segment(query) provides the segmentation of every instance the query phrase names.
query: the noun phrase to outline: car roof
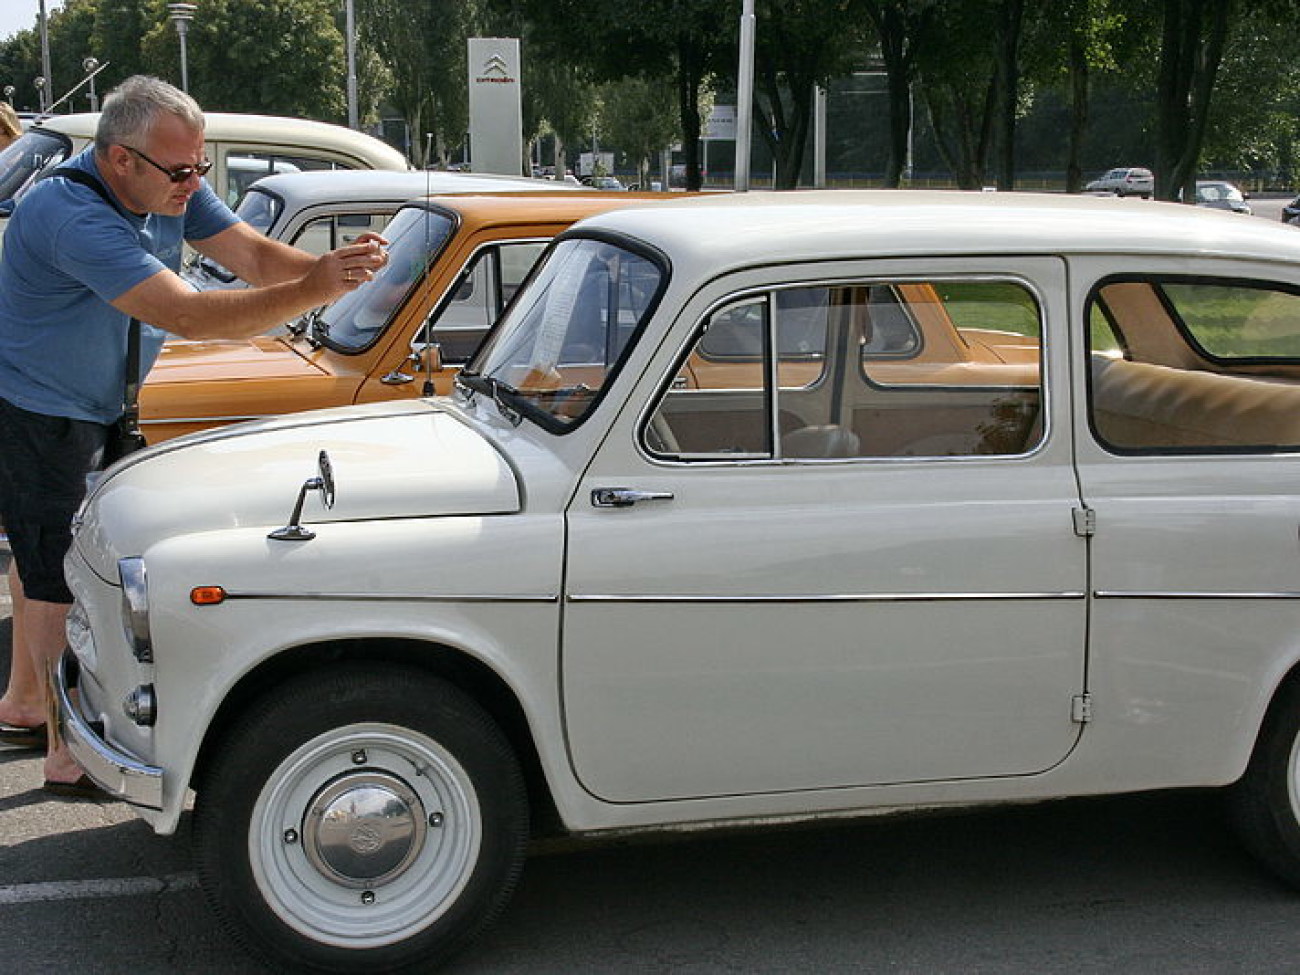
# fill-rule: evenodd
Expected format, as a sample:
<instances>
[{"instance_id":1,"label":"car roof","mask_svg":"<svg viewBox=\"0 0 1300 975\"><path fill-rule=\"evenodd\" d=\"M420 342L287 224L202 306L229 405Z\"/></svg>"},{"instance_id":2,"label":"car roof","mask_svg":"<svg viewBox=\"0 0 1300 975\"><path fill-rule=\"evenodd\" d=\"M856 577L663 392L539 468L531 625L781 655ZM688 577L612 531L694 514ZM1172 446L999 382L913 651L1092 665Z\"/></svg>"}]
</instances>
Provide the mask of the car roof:
<instances>
[{"instance_id":1,"label":"car roof","mask_svg":"<svg viewBox=\"0 0 1300 975\"><path fill-rule=\"evenodd\" d=\"M463 226L487 227L492 226L520 226L534 224L571 223L589 216L601 214L614 209L639 206L655 207L673 201L667 193L609 193L580 188L578 192L556 193L552 192L508 193L485 195L436 195L428 200L430 205L459 214ZM412 200L409 205L420 205L421 200Z\"/></svg>"},{"instance_id":2,"label":"car roof","mask_svg":"<svg viewBox=\"0 0 1300 975\"><path fill-rule=\"evenodd\" d=\"M314 205L342 202L400 202L432 193L477 193L507 191L542 191L573 192L574 186L556 181L495 175L436 171L334 170L319 170L264 176L249 187L273 194L286 202L287 207L295 210Z\"/></svg>"},{"instance_id":3,"label":"car roof","mask_svg":"<svg viewBox=\"0 0 1300 975\"><path fill-rule=\"evenodd\" d=\"M211 141L325 148L361 159L373 168L408 170L409 164L401 152L373 136L338 125L309 119L234 113L205 112L206 136ZM93 139L101 113L77 113L66 115L53 115L40 122L40 126L82 139Z\"/></svg>"},{"instance_id":4,"label":"car roof","mask_svg":"<svg viewBox=\"0 0 1300 975\"><path fill-rule=\"evenodd\" d=\"M674 200L663 206L608 213L583 222L576 231L593 230L623 234L660 248L677 267L690 267L704 277L743 266L827 260L918 255L973 255L1107 253L1221 256L1300 264L1300 236L1289 226L1262 221L1241 221L1238 215L1178 204L1058 194L899 190L830 190L741 193Z\"/></svg>"}]
</instances>

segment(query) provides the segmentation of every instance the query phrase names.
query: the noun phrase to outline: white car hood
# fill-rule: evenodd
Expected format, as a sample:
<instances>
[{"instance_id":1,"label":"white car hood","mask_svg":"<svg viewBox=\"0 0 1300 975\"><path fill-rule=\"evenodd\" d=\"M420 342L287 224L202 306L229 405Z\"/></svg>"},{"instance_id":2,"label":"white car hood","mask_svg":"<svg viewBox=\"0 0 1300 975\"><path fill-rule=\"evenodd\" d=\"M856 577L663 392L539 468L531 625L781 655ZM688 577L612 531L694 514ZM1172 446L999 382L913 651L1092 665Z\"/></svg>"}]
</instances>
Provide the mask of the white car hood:
<instances>
[{"instance_id":1,"label":"white car hood","mask_svg":"<svg viewBox=\"0 0 1300 975\"><path fill-rule=\"evenodd\" d=\"M227 528L265 526L268 531L287 524L303 483L318 475L318 453L328 452L336 491L335 506L326 510L319 491L308 491L300 520L307 526L329 522L515 512L520 509L520 491L513 471L493 445L455 415L423 400L309 412L180 438L141 453L112 469L96 487L82 510L76 543L81 554L104 578L115 579L117 558L140 554L159 538Z\"/></svg>"}]
</instances>

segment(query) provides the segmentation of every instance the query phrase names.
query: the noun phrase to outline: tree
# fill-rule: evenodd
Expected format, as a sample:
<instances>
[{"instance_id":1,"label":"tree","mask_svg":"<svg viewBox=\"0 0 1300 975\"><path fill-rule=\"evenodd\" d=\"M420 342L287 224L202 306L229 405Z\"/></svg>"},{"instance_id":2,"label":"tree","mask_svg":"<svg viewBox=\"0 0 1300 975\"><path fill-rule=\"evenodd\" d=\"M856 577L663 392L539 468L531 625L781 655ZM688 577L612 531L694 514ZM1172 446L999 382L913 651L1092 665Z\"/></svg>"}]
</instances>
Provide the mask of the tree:
<instances>
[{"instance_id":1,"label":"tree","mask_svg":"<svg viewBox=\"0 0 1300 975\"><path fill-rule=\"evenodd\" d=\"M1025 0L999 0L995 7L997 31L994 80L998 153L997 186L999 190L1010 191L1015 189L1016 150L1015 137L1020 91L1020 42L1025 19Z\"/></svg>"},{"instance_id":2,"label":"tree","mask_svg":"<svg viewBox=\"0 0 1300 975\"><path fill-rule=\"evenodd\" d=\"M586 3L582 0L516 0L518 7L534 29L533 41L543 57L560 59L590 72L592 79L612 82L632 75L672 77L678 107L688 189L699 189L702 181L700 162L701 96L709 79L718 71L735 70L735 6L726 0L647 0L631 6Z\"/></svg>"},{"instance_id":3,"label":"tree","mask_svg":"<svg viewBox=\"0 0 1300 975\"><path fill-rule=\"evenodd\" d=\"M153 29L166 20L165 0L100 0L97 4L91 50L86 52L108 66L96 79L97 90L102 94L126 78L145 71L142 39Z\"/></svg>"},{"instance_id":4,"label":"tree","mask_svg":"<svg viewBox=\"0 0 1300 975\"><path fill-rule=\"evenodd\" d=\"M1300 135L1300 67L1295 58L1292 34L1276 30L1275 11L1256 8L1243 11L1232 29L1219 74L1201 155L1203 166L1255 171L1261 175L1278 174L1288 180L1295 161L1295 147Z\"/></svg>"},{"instance_id":5,"label":"tree","mask_svg":"<svg viewBox=\"0 0 1300 975\"><path fill-rule=\"evenodd\" d=\"M1030 21L1025 49L1028 56L1027 72L1035 81L1061 90L1069 107L1065 162L1066 192L1079 192L1083 189L1082 154L1090 117L1093 78L1099 74L1114 74L1117 70L1117 42L1130 27L1125 11L1128 5L1110 0L1059 0L1049 16L1036 16Z\"/></svg>"},{"instance_id":6,"label":"tree","mask_svg":"<svg viewBox=\"0 0 1300 975\"><path fill-rule=\"evenodd\" d=\"M1156 155L1156 197L1166 200L1194 199L1195 180L1216 78L1223 56L1237 0L1160 0L1160 48L1157 84Z\"/></svg>"},{"instance_id":7,"label":"tree","mask_svg":"<svg viewBox=\"0 0 1300 975\"><path fill-rule=\"evenodd\" d=\"M468 125L467 66L467 39L475 34L482 17L481 5L473 0L360 0L356 9L360 31L367 44L376 51L392 73L393 85L387 100L403 115L413 135L412 157L419 166L429 165L434 157L444 166L449 163L451 150L463 144Z\"/></svg>"},{"instance_id":8,"label":"tree","mask_svg":"<svg viewBox=\"0 0 1300 975\"><path fill-rule=\"evenodd\" d=\"M855 12L849 0L766 0L756 8L755 118L776 162L776 187L786 189L797 186L811 128L814 87L825 87L836 74L846 70L862 45Z\"/></svg>"},{"instance_id":9,"label":"tree","mask_svg":"<svg viewBox=\"0 0 1300 975\"><path fill-rule=\"evenodd\" d=\"M679 136L677 108L669 82L664 79L629 78L606 87L603 97L603 135L637 164L638 182L642 189L648 185L650 160L658 153L670 146Z\"/></svg>"},{"instance_id":10,"label":"tree","mask_svg":"<svg viewBox=\"0 0 1300 975\"><path fill-rule=\"evenodd\" d=\"M35 29L20 32L7 42L0 45L0 86L13 86L14 92L12 98L15 108L22 111L36 111L39 107L39 95L32 82L42 72L39 42Z\"/></svg>"},{"instance_id":11,"label":"tree","mask_svg":"<svg viewBox=\"0 0 1300 975\"><path fill-rule=\"evenodd\" d=\"M874 26L887 81L889 124L889 154L884 182L887 187L894 188L900 186L909 155L913 121L913 85L916 74L918 42L929 33L929 22L936 13L937 0L861 0L866 15Z\"/></svg>"},{"instance_id":12,"label":"tree","mask_svg":"<svg viewBox=\"0 0 1300 975\"><path fill-rule=\"evenodd\" d=\"M257 0L204 0L189 29L187 44L190 91L206 110L307 117L339 122L345 119L343 39L334 23L334 0L281 0L269 5ZM180 85L179 38L173 25L164 18L154 25L143 41L144 69Z\"/></svg>"},{"instance_id":13,"label":"tree","mask_svg":"<svg viewBox=\"0 0 1300 975\"><path fill-rule=\"evenodd\" d=\"M566 146L581 145L593 130L599 105L598 87L582 69L558 59L531 56L531 47L523 47L523 110L526 134L532 139L548 128L555 135L553 163L556 178L562 180L568 168Z\"/></svg>"},{"instance_id":14,"label":"tree","mask_svg":"<svg viewBox=\"0 0 1300 975\"><path fill-rule=\"evenodd\" d=\"M97 0L68 0L64 7L50 13L48 29L50 45L52 83L49 102L59 99L86 75L81 62L93 53L92 32L96 16ZM33 81L43 73L38 29L19 32L10 44L0 47L0 78L15 87L14 100L17 108L34 111L40 108L40 98ZM85 109L87 105L75 95L62 102L57 111L64 113Z\"/></svg>"},{"instance_id":15,"label":"tree","mask_svg":"<svg viewBox=\"0 0 1300 975\"><path fill-rule=\"evenodd\" d=\"M994 19L997 0L949 0L938 6L917 43L919 86L939 152L962 189L977 189L983 186L991 141L995 107L997 103L995 33L987 27Z\"/></svg>"}]
</instances>

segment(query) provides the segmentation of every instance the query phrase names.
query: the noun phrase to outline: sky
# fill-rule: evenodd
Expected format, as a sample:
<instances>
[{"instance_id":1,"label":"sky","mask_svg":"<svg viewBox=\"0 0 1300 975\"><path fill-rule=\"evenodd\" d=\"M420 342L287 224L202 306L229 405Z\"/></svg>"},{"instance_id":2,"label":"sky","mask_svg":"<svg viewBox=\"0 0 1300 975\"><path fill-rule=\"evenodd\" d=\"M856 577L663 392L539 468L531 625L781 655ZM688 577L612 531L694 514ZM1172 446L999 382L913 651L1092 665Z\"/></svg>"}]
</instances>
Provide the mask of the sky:
<instances>
[{"instance_id":1,"label":"sky","mask_svg":"<svg viewBox=\"0 0 1300 975\"><path fill-rule=\"evenodd\" d=\"M7 40L20 31L35 27L40 7L39 0L0 0L0 40ZM63 0L46 0L47 13L52 13L62 5Z\"/></svg>"}]
</instances>

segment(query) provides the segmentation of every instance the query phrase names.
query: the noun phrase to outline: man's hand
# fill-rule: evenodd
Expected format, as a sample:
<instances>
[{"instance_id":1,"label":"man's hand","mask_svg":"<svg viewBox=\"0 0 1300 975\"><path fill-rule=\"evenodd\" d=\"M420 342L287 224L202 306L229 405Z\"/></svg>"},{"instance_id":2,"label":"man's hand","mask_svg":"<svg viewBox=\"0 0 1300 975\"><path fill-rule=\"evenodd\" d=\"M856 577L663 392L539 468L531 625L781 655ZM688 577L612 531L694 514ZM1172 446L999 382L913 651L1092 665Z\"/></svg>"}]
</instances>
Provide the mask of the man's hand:
<instances>
[{"instance_id":1,"label":"man's hand","mask_svg":"<svg viewBox=\"0 0 1300 975\"><path fill-rule=\"evenodd\" d=\"M355 243L332 251L320 257L307 276L313 285L327 289L329 296L323 301L330 301L372 280L376 272L388 263L387 240L376 234L368 232L360 236Z\"/></svg>"}]
</instances>

